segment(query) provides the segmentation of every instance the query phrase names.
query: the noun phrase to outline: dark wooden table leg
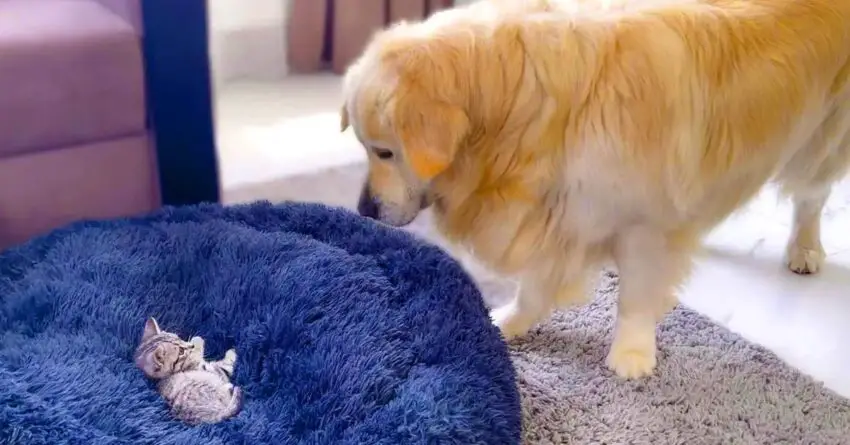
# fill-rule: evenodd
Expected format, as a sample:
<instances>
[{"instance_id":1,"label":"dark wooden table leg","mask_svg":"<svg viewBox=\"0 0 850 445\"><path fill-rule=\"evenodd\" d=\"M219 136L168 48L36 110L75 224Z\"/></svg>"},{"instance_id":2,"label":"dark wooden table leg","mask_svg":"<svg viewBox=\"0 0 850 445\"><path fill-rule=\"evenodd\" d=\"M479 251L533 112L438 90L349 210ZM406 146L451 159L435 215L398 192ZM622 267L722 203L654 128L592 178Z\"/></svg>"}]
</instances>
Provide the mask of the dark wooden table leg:
<instances>
[{"instance_id":1,"label":"dark wooden table leg","mask_svg":"<svg viewBox=\"0 0 850 445\"><path fill-rule=\"evenodd\" d=\"M432 14L437 11L442 9L446 9L450 8L454 6L454 0L427 0L428 4L427 6L428 14Z\"/></svg>"},{"instance_id":2,"label":"dark wooden table leg","mask_svg":"<svg viewBox=\"0 0 850 445\"><path fill-rule=\"evenodd\" d=\"M287 26L287 57L290 70L296 73L307 73L320 71L323 63L322 58L326 34L326 18L329 0L292 0L291 8Z\"/></svg>"},{"instance_id":3,"label":"dark wooden table leg","mask_svg":"<svg viewBox=\"0 0 850 445\"><path fill-rule=\"evenodd\" d=\"M394 23L402 20L413 21L419 21L425 18L427 11L427 0L389 0L389 23Z\"/></svg>"},{"instance_id":4,"label":"dark wooden table leg","mask_svg":"<svg viewBox=\"0 0 850 445\"><path fill-rule=\"evenodd\" d=\"M384 27L387 21L385 0L334 0L333 52L332 65L334 73L343 74L347 68L360 54L369 40L376 31Z\"/></svg>"}]
</instances>

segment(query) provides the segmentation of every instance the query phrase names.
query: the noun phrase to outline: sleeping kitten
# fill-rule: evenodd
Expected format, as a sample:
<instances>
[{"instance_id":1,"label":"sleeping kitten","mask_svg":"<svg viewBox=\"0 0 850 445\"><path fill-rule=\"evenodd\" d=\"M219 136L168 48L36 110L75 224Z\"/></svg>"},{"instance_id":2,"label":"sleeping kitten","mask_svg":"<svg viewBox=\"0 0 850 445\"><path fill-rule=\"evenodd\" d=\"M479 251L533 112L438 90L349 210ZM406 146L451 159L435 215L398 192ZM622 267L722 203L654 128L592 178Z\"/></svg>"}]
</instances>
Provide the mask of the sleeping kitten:
<instances>
[{"instance_id":1,"label":"sleeping kitten","mask_svg":"<svg viewBox=\"0 0 850 445\"><path fill-rule=\"evenodd\" d=\"M194 337L188 342L182 340L175 334L160 330L155 318L149 318L145 324L142 339L135 353L135 363L147 377L158 381L158 390L171 407L172 414L179 419L191 424L214 423L224 420L236 414L241 408L242 391L230 383L236 359L235 349L228 350L222 360L208 363L204 359L204 340L199 337Z\"/></svg>"}]
</instances>

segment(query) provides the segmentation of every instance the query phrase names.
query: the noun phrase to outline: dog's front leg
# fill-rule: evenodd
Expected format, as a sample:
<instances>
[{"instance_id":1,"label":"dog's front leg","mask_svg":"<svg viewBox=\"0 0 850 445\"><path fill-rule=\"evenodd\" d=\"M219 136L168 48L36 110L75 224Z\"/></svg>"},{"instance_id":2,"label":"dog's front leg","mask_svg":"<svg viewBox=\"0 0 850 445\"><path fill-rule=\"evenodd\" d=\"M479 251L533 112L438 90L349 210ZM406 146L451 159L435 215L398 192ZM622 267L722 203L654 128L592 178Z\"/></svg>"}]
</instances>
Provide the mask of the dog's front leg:
<instances>
[{"instance_id":1,"label":"dog's front leg","mask_svg":"<svg viewBox=\"0 0 850 445\"><path fill-rule=\"evenodd\" d=\"M829 186L806 193L799 193L793 196L794 208L794 220L792 235L789 240L786 252L786 261L789 269L798 274L814 274L819 271L826 257L821 241L821 216L830 193Z\"/></svg>"},{"instance_id":2,"label":"dog's front leg","mask_svg":"<svg viewBox=\"0 0 850 445\"><path fill-rule=\"evenodd\" d=\"M586 302L588 298L583 275L575 277L566 283L562 283L563 277L555 273L546 274L536 273L528 273L521 278L520 286L514 299L509 303L491 311L491 316L495 325L499 327L506 339L524 335L536 324L549 316L557 308L565 308Z\"/></svg>"},{"instance_id":3,"label":"dog's front leg","mask_svg":"<svg viewBox=\"0 0 850 445\"><path fill-rule=\"evenodd\" d=\"M524 335L536 324L544 318L549 316L556 306L558 297L557 292L557 287L547 279L536 274L529 274L521 278L519 288L513 300L507 304L492 310L491 315L493 322L501 331L506 340Z\"/></svg>"},{"instance_id":4,"label":"dog's front leg","mask_svg":"<svg viewBox=\"0 0 850 445\"><path fill-rule=\"evenodd\" d=\"M676 304L675 289L687 271L690 261L686 254L673 250L663 233L644 228L634 228L619 235L614 254L620 277L618 311L613 340L607 359L607 366L621 378L634 379L651 375L656 365L656 325L667 312Z\"/></svg>"}]
</instances>

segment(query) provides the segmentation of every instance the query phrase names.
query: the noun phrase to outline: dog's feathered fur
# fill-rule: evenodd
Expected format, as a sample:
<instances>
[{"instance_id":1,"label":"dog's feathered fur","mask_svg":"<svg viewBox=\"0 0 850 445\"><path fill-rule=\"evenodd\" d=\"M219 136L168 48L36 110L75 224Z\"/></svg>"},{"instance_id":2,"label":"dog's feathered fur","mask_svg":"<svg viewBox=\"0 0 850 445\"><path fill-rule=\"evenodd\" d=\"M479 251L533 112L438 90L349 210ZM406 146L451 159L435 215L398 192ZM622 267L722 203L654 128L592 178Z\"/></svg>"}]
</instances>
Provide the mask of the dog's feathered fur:
<instances>
[{"instance_id":1,"label":"dog's feathered fur","mask_svg":"<svg viewBox=\"0 0 850 445\"><path fill-rule=\"evenodd\" d=\"M816 273L824 257L819 234L820 214L832 183L845 175L850 157L850 2L830 0L485 0L470 6L438 13L422 23L398 25L378 34L346 76L342 129L351 124L370 153L370 172L361 199L361 212L399 226L413 220L425 201L432 204L439 229L496 271L518 277L522 288L513 303L492 313L506 336L520 335L555 308L583 300L585 276L612 259L622 276L618 319L608 364L619 376L634 378L651 373L655 365L655 324L675 302L674 290L685 278L701 236L750 199L773 178L795 202L794 231L788 245L788 267L799 273Z\"/></svg>"}]
</instances>

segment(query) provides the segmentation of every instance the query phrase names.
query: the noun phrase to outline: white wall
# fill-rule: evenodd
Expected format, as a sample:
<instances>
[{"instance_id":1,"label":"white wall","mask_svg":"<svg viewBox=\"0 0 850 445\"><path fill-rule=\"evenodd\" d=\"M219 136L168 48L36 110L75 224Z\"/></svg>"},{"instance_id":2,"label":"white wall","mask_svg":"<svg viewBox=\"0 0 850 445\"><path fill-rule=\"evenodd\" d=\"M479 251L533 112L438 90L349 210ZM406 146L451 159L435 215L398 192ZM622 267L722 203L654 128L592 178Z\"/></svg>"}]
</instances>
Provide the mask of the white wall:
<instances>
[{"instance_id":1,"label":"white wall","mask_svg":"<svg viewBox=\"0 0 850 445\"><path fill-rule=\"evenodd\" d=\"M271 80L282 78L287 73L286 40L286 29L285 25L288 14L290 0L207 0L210 37L210 57L214 80L218 86L236 79Z\"/></svg>"}]
</instances>

